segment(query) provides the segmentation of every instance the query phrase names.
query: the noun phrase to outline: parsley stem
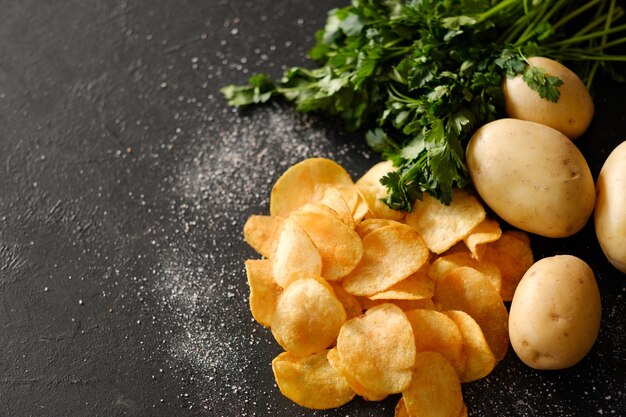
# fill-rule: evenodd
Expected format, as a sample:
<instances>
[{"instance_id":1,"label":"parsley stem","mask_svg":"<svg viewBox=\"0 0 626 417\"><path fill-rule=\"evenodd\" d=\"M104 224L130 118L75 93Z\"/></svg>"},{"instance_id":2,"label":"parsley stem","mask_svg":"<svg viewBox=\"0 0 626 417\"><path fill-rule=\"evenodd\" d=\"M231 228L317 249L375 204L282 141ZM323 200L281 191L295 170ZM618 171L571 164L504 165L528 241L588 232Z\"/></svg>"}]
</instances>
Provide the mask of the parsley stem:
<instances>
[{"instance_id":1,"label":"parsley stem","mask_svg":"<svg viewBox=\"0 0 626 417\"><path fill-rule=\"evenodd\" d=\"M555 30L562 26L568 22L572 19L578 16L584 12L588 10L594 6L602 0L593 0L576 9L565 16L564 16L551 27Z\"/></svg>"},{"instance_id":2,"label":"parsley stem","mask_svg":"<svg viewBox=\"0 0 626 417\"><path fill-rule=\"evenodd\" d=\"M607 29L595 32L585 35L570 38L548 44L543 46L550 47L565 46L567 45L579 43L583 41L598 38L611 34L620 32L626 30L626 24Z\"/></svg>"},{"instance_id":3,"label":"parsley stem","mask_svg":"<svg viewBox=\"0 0 626 417\"><path fill-rule=\"evenodd\" d=\"M615 0L611 0L607 17L604 28L606 32L610 29L612 22L612 17L614 13L615 7ZM589 73L586 81L586 85L588 89L590 88L596 73L599 67L600 63L599 61L595 61ZM602 38L600 43L600 47L603 52L606 47L608 34L605 34Z\"/></svg>"}]
</instances>

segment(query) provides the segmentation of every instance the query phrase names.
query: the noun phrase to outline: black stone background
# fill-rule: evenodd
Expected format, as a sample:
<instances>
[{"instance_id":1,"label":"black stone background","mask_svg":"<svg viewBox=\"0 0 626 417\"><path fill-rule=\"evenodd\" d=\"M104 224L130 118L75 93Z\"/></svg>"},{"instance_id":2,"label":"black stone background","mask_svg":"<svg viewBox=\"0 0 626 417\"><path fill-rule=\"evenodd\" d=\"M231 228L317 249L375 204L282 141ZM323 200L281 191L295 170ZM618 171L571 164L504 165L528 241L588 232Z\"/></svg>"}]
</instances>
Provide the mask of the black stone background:
<instances>
[{"instance_id":1,"label":"black stone background","mask_svg":"<svg viewBox=\"0 0 626 417\"><path fill-rule=\"evenodd\" d=\"M356 178L377 160L357 133L347 133L330 121L298 115L288 105L272 104L238 113L227 107L217 90L226 83L242 83L251 73L263 71L277 77L290 65L311 65L304 56L333 1L237 0L82 1L0 0L0 416L392 416L397 396L377 404L356 400L341 409L319 412L302 409L280 395L272 380L270 361L280 351L268 331L253 323L248 311L243 260L256 256L241 240L241 227L250 214L267 212L270 186L287 166L307 156L332 156ZM470 416L626 416L624 276L605 261L590 225L574 237L560 240L532 238L536 258L562 253L577 254L594 268L603 297L603 321L599 340L587 358L570 370L537 373L521 364L512 351L489 377L463 387ZM595 177L610 150L626 138L625 86L598 78L593 92L598 113L588 133L576 142L588 159Z\"/></svg>"}]
</instances>

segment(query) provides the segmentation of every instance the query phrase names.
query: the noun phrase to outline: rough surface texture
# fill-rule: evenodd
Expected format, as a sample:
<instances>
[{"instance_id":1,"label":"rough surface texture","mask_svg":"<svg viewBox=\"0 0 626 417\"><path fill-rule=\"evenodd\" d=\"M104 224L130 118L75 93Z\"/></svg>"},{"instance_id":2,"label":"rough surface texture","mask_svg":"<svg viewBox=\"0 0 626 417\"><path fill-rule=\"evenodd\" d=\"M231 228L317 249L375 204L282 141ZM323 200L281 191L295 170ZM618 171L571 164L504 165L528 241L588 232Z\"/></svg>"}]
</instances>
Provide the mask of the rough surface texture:
<instances>
[{"instance_id":1,"label":"rough surface texture","mask_svg":"<svg viewBox=\"0 0 626 417\"><path fill-rule=\"evenodd\" d=\"M318 412L302 409L281 396L273 382L270 361L281 351L269 332L252 321L248 308L244 259L256 256L242 240L242 228L248 215L267 212L270 186L287 166L309 156L322 156L336 159L356 178L379 159L366 148L359 133L346 133L333 122L296 114L288 105L272 104L240 112L229 109L217 91L223 84L243 82L251 73L263 71L279 77L284 65L309 64L304 55L334 1L97 0L50 2L31 0L0 2L0 394L0 416L392 416L396 396L378 404L356 400L339 410ZM603 321L598 342L587 359L568 371L544 373L526 368L511 352L487 379L464 386L464 397L472 416L560 416L621 415L625 409L625 278L606 262L589 224L580 234L566 240L532 239L537 258L567 252L583 258L596 271L603 302ZM626 87L598 79L595 92L597 113L589 133L575 142L588 157L594 178L613 147L626 138L626 119L622 101Z\"/></svg>"}]
</instances>

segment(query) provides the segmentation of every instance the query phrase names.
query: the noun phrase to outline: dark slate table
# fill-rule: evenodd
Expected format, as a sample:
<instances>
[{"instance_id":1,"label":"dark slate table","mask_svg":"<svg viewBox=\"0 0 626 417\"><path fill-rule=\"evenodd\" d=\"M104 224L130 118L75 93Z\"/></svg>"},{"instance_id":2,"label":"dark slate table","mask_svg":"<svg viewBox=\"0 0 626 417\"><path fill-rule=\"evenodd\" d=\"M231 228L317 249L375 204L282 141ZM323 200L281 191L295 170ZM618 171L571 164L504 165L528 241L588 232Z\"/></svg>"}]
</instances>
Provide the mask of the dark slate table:
<instances>
[{"instance_id":1,"label":"dark slate table","mask_svg":"<svg viewBox=\"0 0 626 417\"><path fill-rule=\"evenodd\" d=\"M240 113L227 107L217 90L226 83L241 82L258 70L279 76L288 65L310 65L304 56L333 1L218 1L25 0L0 2L0 416L392 416L397 396L378 404L356 400L338 411L318 412L302 409L279 395L268 364L280 350L268 332L253 322L249 314L243 260L256 256L242 241L241 229L249 214L267 212L270 186L287 166L308 156L336 158L356 178L377 160L357 134L350 134L328 121L298 114L283 104L271 104ZM599 340L589 356L574 368L559 372L536 372L522 365L511 351L490 377L463 387L471 416L625 416L625 277L605 262L590 226L574 237L558 241L532 238L537 258L558 253L571 253L582 257L595 269L603 297L603 321ZM611 149L626 138L625 87L599 78L594 91L598 113L589 133L577 142L588 157L594 176Z\"/></svg>"}]
</instances>

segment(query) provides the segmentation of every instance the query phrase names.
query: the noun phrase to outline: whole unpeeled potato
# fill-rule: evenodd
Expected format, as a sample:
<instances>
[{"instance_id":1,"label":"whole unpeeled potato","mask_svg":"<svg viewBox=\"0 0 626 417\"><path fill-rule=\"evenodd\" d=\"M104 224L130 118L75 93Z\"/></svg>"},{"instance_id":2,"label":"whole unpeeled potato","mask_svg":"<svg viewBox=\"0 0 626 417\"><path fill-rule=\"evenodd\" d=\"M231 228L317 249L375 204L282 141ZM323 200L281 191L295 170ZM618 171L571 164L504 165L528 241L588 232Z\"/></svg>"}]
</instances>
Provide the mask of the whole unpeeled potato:
<instances>
[{"instance_id":1,"label":"whole unpeeled potato","mask_svg":"<svg viewBox=\"0 0 626 417\"><path fill-rule=\"evenodd\" d=\"M525 231L548 237L565 237L575 234L585 225L593 211L595 200L595 185L588 164L581 153L571 140L556 130L537 123L513 119L499 119L483 126L475 132L468 144L466 156L468 170L475 188L486 204L503 219L510 224Z\"/></svg>"},{"instance_id":2,"label":"whole unpeeled potato","mask_svg":"<svg viewBox=\"0 0 626 417\"><path fill-rule=\"evenodd\" d=\"M509 315L509 336L514 351L525 364L536 369L562 369L572 366L585 357L592 347L599 332L601 317L601 302L599 290L592 270L584 261L572 255L561 255L541 259L529 268L519 283L512 300Z\"/></svg>"},{"instance_id":3,"label":"whole unpeeled potato","mask_svg":"<svg viewBox=\"0 0 626 417\"><path fill-rule=\"evenodd\" d=\"M597 199L594 215L594 219L596 234L601 247L608 260L621 272L626 273L626 140L614 149L605 162L601 170L596 183Z\"/></svg>"},{"instance_id":4,"label":"whole unpeeled potato","mask_svg":"<svg viewBox=\"0 0 626 417\"><path fill-rule=\"evenodd\" d=\"M522 78L521 74L511 78L507 78L503 85L507 115L512 118L537 122L555 128L571 139L575 139L583 134L588 127L594 115L594 105L591 97L586 87L579 77L565 66L554 60L542 57L531 57L528 61L534 66L544 69L547 75L559 77L564 83L559 87L560 95L558 102L552 102L540 97L537 92L531 89Z\"/></svg>"}]
</instances>

